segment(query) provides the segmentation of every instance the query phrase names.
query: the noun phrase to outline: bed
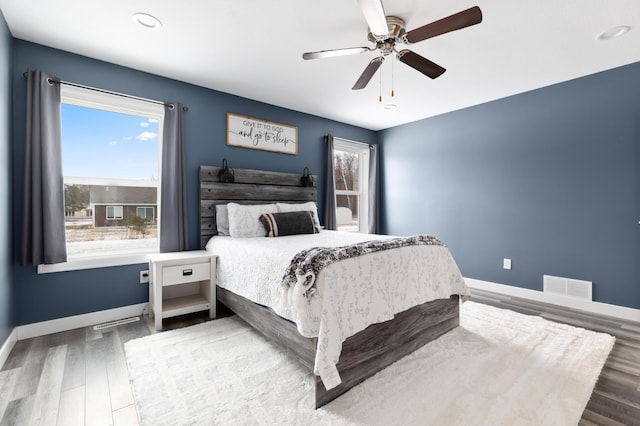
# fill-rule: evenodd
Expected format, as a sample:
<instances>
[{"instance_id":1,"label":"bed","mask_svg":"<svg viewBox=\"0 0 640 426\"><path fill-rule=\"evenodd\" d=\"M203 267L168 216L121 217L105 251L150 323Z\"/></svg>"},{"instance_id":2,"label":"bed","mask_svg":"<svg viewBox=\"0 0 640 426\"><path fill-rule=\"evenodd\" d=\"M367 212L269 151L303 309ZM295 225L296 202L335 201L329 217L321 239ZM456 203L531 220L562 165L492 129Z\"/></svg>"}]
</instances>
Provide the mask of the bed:
<instances>
[{"instance_id":1,"label":"bed","mask_svg":"<svg viewBox=\"0 0 640 426\"><path fill-rule=\"evenodd\" d=\"M303 364L316 373L315 390L316 408L326 404L362 381L399 359L457 326L459 322L459 295L468 291L446 246L432 250L425 247L401 247L377 253L381 256L397 256L405 261L419 254L439 253L435 258L434 276L443 277L440 281L452 281L452 286L435 283L436 300L422 294L410 296L420 302L394 297L394 306L378 311L371 309L365 313L371 317L354 322L358 325L348 325L344 314L335 314L325 307L305 308L316 314L317 324L310 320L308 324L299 311L288 309L285 300L318 300L299 290L299 286L279 287L290 257L306 244L314 246L341 245L347 240L371 247L370 239L392 244L391 237L354 234L350 236L324 231L313 235L276 238L238 238L218 236L218 220L222 226L223 217L216 217L223 205L244 211L255 208L263 210L277 202L285 206L294 203L315 202L318 195L314 179L314 186L301 186L299 174L242 169L236 169L234 183L218 183L219 168L214 166L200 166L200 231L201 247L218 253L219 285L217 291L218 300L257 330L280 345ZM333 263L318 273L313 285L326 301L330 295L345 287L361 289L366 281L384 281L377 265L385 263L375 261L372 253ZM357 268L368 271L353 277L346 287L337 281L345 281L338 272L350 263L359 262ZM251 266L262 269L243 268L236 253L242 253L242 259L268 257L275 259L271 266L257 266L259 262L252 260ZM442 263L439 259L450 259L454 266L448 265L444 276ZM281 293L279 301L274 299L274 291ZM261 295L266 287L271 296ZM328 356L329 361L319 362ZM413 259L412 264L421 263Z\"/></svg>"}]
</instances>

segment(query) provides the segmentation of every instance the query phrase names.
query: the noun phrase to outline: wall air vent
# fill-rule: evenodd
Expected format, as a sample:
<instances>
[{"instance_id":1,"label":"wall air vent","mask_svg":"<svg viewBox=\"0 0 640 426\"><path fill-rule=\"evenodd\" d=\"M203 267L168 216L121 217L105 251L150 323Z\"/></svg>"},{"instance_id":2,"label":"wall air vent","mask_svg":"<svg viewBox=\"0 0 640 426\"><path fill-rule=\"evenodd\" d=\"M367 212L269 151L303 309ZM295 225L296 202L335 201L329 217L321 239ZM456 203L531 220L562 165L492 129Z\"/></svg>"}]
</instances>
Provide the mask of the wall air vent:
<instances>
[{"instance_id":1,"label":"wall air vent","mask_svg":"<svg viewBox=\"0 0 640 426\"><path fill-rule=\"evenodd\" d=\"M93 326L94 330L101 330L107 328L114 327L125 324L138 321L141 319L138 317L132 317L130 318L129 318L118 320L111 321L100 324Z\"/></svg>"},{"instance_id":2,"label":"wall air vent","mask_svg":"<svg viewBox=\"0 0 640 426\"><path fill-rule=\"evenodd\" d=\"M546 293L551 293L566 296L578 298L591 301L592 299L592 282L567 278L544 275L543 278L543 291Z\"/></svg>"}]
</instances>

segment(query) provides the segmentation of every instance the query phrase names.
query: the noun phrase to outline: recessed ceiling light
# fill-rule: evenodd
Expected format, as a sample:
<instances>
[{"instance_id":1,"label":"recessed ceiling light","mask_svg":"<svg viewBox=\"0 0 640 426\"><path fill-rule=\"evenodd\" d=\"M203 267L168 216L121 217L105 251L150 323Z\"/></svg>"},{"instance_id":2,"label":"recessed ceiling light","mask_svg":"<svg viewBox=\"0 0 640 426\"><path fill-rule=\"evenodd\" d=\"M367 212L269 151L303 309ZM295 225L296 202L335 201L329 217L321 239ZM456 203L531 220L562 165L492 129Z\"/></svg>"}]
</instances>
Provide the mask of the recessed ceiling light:
<instances>
[{"instance_id":1,"label":"recessed ceiling light","mask_svg":"<svg viewBox=\"0 0 640 426\"><path fill-rule=\"evenodd\" d=\"M619 37L627 33L631 28L630 26L617 26L619 27L614 27L597 35L595 39L602 40L607 40Z\"/></svg>"},{"instance_id":2,"label":"recessed ceiling light","mask_svg":"<svg viewBox=\"0 0 640 426\"><path fill-rule=\"evenodd\" d=\"M162 24L159 19L149 14L145 13L135 13L132 17L135 22L143 28L152 29L161 28Z\"/></svg>"},{"instance_id":3,"label":"recessed ceiling light","mask_svg":"<svg viewBox=\"0 0 640 426\"><path fill-rule=\"evenodd\" d=\"M397 106L396 104L386 104L385 106L384 104L384 109L387 110L392 110L398 107Z\"/></svg>"}]
</instances>

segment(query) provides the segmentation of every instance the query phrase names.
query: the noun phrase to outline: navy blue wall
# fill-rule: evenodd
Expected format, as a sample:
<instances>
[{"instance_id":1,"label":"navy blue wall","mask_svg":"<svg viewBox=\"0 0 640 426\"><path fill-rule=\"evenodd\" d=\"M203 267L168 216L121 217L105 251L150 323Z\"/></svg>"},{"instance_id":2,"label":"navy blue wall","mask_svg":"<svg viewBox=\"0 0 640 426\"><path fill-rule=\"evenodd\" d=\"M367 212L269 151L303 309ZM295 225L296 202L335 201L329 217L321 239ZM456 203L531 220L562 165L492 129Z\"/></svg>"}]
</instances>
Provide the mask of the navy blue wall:
<instances>
[{"instance_id":1,"label":"navy blue wall","mask_svg":"<svg viewBox=\"0 0 640 426\"><path fill-rule=\"evenodd\" d=\"M383 231L392 234L433 233L448 244L463 273L467 277L542 291L542 275L546 274L593 281L595 301L640 309L640 64L631 65L379 132L382 154L383 208ZM502 258L512 258L512 271L502 270Z\"/></svg>"},{"instance_id":2,"label":"navy blue wall","mask_svg":"<svg viewBox=\"0 0 640 426\"><path fill-rule=\"evenodd\" d=\"M13 110L8 110L6 93L0 96L0 141L12 127L8 121L13 112L13 154L0 150L0 164L13 165L13 185L0 176L0 198L14 190L12 217L0 217L0 241L13 217L13 255L0 246L0 343L12 326L145 302L148 288L137 283L141 265L38 275L35 268L18 266L18 231L21 227L24 142L25 81L21 74L28 69L40 69L65 80L160 100L179 100L190 107L185 115L191 248L198 248L197 168L201 164L218 164L226 156L232 166L298 172L306 165L322 179L322 136L327 133L369 143L380 142L383 189L382 216L383 232L397 235L425 232L438 235L448 244L466 277L541 290L543 273L594 281L594 300L640 309L639 262L640 242L640 63L380 132L371 131L129 69L14 39L11 45L5 24L0 27L0 64L14 63L7 79L13 91ZM298 126L300 153L296 156L225 146L225 112L233 112ZM501 268L503 257L513 258L513 270L506 271ZM1 266L10 255L14 271ZM13 318L9 302L12 296L15 308Z\"/></svg>"},{"instance_id":3,"label":"navy blue wall","mask_svg":"<svg viewBox=\"0 0 640 426\"><path fill-rule=\"evenodd\" d=\"M64 80L152 99L181 102L190 108L184 117L189 209L189 236L192 249L199 249L198 232L198 166L202 164L219 165L225 156L231 167L300 172L307 166L323 180L322 170L323 135L331 133L336 136L375 144L377 136L375 132L341 123L176 81L15 39L13 45L13 66L11 78L14 92L14 146L13 158L15 166L13 175L14 193L13 224L16 230L21 229L24 149L25 107L26 85L22 73L28 69L39 69ZM17 230L14 236L14 269L16 312L16 321L18 325L139 303L148 301L147 287L138 283L138 271L144 268L140 265L37 275L36 267L22 267L18 265L19 241ZM282 123L298 127L299 147L298 156L226 146L226 115L227 111ZM321 183L319 190L324 191Z\"/></svg>"},{"instance_id":4,"label":"navy blue wall","mask_svg":"<svg viewBox=\"0 0 640 426\"><path fill-rule=\"evenodd\" d=\"M11 53L11 37L3 15L0 10L0 205L11 206L11 95L10 75ZM11 240L12 236L11 229L11 210L3 207L0 211L0 347L5 342L15 323L13 318L12 301L12 269Z\"/></svg>"}]
</instances>

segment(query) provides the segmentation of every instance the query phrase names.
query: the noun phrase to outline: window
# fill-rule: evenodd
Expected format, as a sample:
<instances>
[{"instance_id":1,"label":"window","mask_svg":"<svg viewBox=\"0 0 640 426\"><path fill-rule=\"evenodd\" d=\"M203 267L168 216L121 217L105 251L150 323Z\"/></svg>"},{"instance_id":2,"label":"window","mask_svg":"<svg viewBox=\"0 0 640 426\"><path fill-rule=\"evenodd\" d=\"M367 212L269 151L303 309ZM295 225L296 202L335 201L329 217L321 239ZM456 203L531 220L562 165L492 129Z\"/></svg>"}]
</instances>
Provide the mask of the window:
<instances>
[{"instance_id":1,"label":"window","mask_svg":"<svg viewBox=\"0 0 640 426\"><path fill-rule=\"evenodd\" d=\"M137 207L136 211L136 215L143 218L148 222L152 222L154 219L154 208L152 207Z\"/></svg>"},{"instance_id":2,"label":"window","mask_svg":"<svg viewBox=\"0 0 640 426\"><path fill-rule=\"evenodd\" d=\"M159 202L160 184L160 164L162 141L163 105L136 99L73 86L61 85L62 147L65 216L75 216L78 220L66 222L66 243L68 263L59 265L41 265L40 272L46 272L133 263L144 263L146 254L159 251L157 223L149 223L143 236L130 220L140 212L136 206L143 205L141 217L153 220L157 208L160 212Z\"/></svg>"},{"instance_id":3,"label":"window","mask_svg":"<svg viewBox=\"0 0 640 426\"><path fill-rule=\"evenodd\" d=\"M121 206L107 206L106 211L106 219L109 220L114 220L123 219L123 207Z\"/></svg>"},{"instance_id":4,"label":"window","mask_svg":"<svg viewBox=\"0 0 640 426\"><path fill-rule=\"evenodd\" d=\"M337 229L343 231L368 232L368 191L369 169L369 146L365 144L334 138L334 151L333 156L334 160L336 195L336 209Z\"/></svg>"}]
</instances>

